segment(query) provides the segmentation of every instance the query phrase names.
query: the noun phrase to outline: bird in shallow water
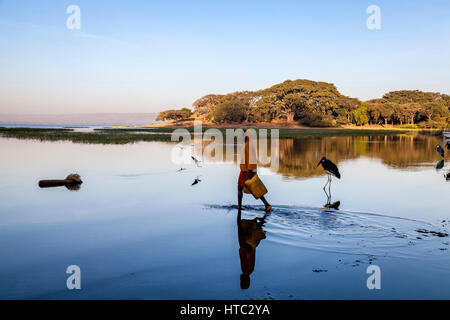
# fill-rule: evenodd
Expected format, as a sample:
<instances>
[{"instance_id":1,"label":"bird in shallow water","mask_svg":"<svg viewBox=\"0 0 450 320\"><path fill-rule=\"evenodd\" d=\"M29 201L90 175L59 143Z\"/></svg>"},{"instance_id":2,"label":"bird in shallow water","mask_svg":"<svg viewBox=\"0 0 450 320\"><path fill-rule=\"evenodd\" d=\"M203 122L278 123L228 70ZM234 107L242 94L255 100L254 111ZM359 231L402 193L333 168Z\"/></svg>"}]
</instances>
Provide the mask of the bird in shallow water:
<instances>
[{"instance_id":1,"label":"bird in shallow water","mask_svg":"<svg viewBox=\"0 0 450 320\"><path fill-rule=\"evenodd\" d=\"M445 152L442 146L438 145L436 146L436 150L442 158L443 156L444 158Z\"/></svg>"},{"instance_id":2,"label":"bird in shallow water","mask_svg":"<svg viewBox=\"0 0 450 320\"><path fill-rule=\"evenodd\" d=\"M192 160L193 160L197 167L201 167L200 164L202 161L197 159L193 156L191 156Z\"/></svg>"},{"instance_id":3,"label":"bird in shallow water","mask_svg":"<svg viewBox=\"0 0 450 320\"><path fill-rule=\"evenodd\" d=\"M340 174L338 169L336 165L331 161L327 159L325 158L327 157L322 157L317 166L322 165L323 169L324 169L328 176L328 180L323 189L325 190L326 186L329 184L330 184L329 188L330 190L331 182L331 177L332 175L339 179L341 178L341 174Z\"/></svg>"},{"instance_id":4,"label":"bird in shallow water","mask_svg":"<svg viewBox=\"0 0 450 320\"><path fill-rule=\"evenodd\" d=\"M192 186L197 184L202 181L198 178L200 177L197 177L191 185Z\"/></svg>"}]
</instances>

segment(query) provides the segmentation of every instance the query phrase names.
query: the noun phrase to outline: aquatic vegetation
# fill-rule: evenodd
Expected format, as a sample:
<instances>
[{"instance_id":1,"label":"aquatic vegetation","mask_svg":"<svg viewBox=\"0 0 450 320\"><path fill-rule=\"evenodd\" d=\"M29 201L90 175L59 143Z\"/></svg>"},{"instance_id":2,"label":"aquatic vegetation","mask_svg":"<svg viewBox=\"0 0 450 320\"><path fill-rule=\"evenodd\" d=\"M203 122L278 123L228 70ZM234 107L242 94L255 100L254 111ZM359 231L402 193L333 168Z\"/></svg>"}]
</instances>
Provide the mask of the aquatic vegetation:
<instances>
[{"instance_id":1,"label":"aquatic vegetation","mask_svg":"<svg viewBox=\"0 0 450 320\"><path fill-rule=\"evenodd\" d=\"M122 144L133 143L143 141L171 141L170 135L165 133L159 134L141 134L130 131L126 132L119 129L116 131L80 132L75 132L69 129L60 129L10 128L0 128L0 134L5 137L24 139L33 139L41 141L70 141L76 143L99 144Z\"/></svg>"},{"instance_id":2,"label":"aquatic vegetation","mask_svg":"<svg viewBox=\"0 0 450 320\"><path fill-rule=\"evenodd\" d=\"M22 139L35 139L41 141L71 141L75 143L102 144L122 144L133 143L143 141L152 141L171 142L171 134L176 128L165 127L155 128L112 128L96 129L91 132L76 132L69 128L59 129L35 128L8 128L0 127L0 136ZM366 136L370 135L379 136L405 134L409 131L395 130L362 130L340 129L291 129L281 128L279 131L279 139L299 138L298 139L306 138L332 136ZM192 134L194 133L194 127L186 127L185 129ZM235 128L217 128L225 134L226 129L237 129ZM271 135L271 128L258 128L261 129L267 129L269 139ZM209 127L203 127L201 131L205 132Z\"/></svg>"}]
</instances>

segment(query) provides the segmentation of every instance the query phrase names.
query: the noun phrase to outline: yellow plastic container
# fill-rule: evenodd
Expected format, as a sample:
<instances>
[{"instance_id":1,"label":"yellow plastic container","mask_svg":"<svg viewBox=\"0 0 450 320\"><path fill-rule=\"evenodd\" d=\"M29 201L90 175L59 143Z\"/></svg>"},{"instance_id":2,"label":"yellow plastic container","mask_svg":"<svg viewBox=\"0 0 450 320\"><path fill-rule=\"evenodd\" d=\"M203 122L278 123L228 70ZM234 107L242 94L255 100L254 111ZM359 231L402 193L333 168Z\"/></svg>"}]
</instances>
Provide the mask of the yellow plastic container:
<instances>
[{"instance_id":1,"label":"yellow plastic container","mask_svg":"<svg viewBox=\"0 0 450 320\"><path fill-rule=\"evenodd\" d=\"M266 188L262 182L259 178L258 175L255 174L252 178L244 182L246 187L255 198L256 199L258 199L264 195L268 192Z\"/></svg>"}]
</instances>

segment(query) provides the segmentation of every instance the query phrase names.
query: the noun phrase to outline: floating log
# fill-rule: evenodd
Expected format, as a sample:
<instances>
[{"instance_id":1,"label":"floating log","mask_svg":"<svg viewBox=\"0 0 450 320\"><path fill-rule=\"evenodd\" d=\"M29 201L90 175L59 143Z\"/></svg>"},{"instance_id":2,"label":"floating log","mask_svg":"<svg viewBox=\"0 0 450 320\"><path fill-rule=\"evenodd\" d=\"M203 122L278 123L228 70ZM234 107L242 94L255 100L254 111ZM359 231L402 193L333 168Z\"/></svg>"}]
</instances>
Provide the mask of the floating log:
<instances>
[{"instance_id":1,"label":"floating log","mask_svg":"<svg viewBox=\"0 0 450 320\"><path fill-rule=\"evenodd\" d=\"M44 188L51 187L55 187L62 186L66 185L66 181L64 180L43 180L39 181L39 187Z\"/></svg>"},{"instance_id":2,"label":"floating log","mask_svg":"<svg viewBox=\"0 0 450 320\"><path fill-rule=\"evenodd\" d=\"M39 183L39 187L43 188L54 187L65 186L69 189L71 190L75 190L79 189L79 185L83 183L82 182L81 177L77 174L69 174L65 179L61 180L40 180Z\"/></svg>"}]
</instances>

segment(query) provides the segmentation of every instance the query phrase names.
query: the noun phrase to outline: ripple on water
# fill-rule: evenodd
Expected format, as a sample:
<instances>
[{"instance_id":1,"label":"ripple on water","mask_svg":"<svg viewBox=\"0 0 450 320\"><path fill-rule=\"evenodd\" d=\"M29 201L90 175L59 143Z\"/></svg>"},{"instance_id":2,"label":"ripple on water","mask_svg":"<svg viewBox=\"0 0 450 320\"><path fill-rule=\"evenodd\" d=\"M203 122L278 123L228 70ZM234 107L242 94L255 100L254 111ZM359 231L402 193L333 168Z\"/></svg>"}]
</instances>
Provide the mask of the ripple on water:
<instances>
[{"instance_id":1,"label":"ripple on water","mask_svg":"<svg viewBox=\"0 0 450 320\"><path fill-rule=\"evenodd\" d=\"M286 245L338 253L376 255L380 256L401 257L423 256L424 253L438 254L443 252L442 248L448 246L448 236L447 232L427 222L373 213L357 212L297 206L273 206L272 212L268 217L264 226L268 240ZM243 218L261 217L263 206L243 206ZM225 210L236 210L236 206L207 205L211 208Z\"/></svg>"}]
</instances>

